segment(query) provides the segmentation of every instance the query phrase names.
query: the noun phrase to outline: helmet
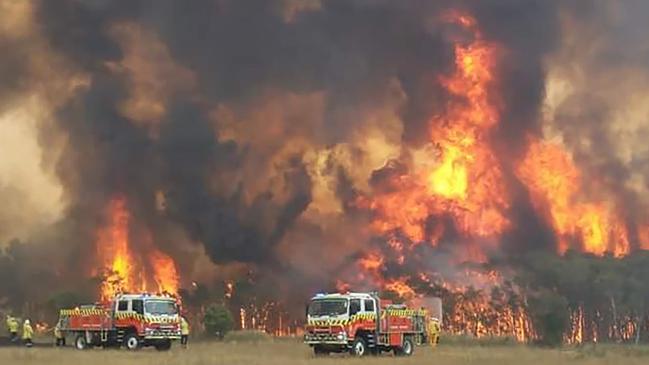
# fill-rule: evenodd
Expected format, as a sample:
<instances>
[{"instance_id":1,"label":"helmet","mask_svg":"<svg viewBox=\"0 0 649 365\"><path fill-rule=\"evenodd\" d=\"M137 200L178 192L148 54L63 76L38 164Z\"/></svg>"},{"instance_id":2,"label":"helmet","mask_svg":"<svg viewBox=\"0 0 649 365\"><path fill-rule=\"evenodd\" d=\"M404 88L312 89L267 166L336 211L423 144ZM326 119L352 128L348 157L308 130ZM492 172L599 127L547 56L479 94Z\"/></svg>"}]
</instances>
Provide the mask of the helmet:
<instances>
[{"instance_id":1,"label":"helmet","mask_svg":"<svg viewBox=\"0 0 649 365\"><path fill-rule=\"evenodd\" d=\"M29 325L30 324L30 320L29 319L25 319L24 323L27 325Z\"/></svg>"}]
</instances>

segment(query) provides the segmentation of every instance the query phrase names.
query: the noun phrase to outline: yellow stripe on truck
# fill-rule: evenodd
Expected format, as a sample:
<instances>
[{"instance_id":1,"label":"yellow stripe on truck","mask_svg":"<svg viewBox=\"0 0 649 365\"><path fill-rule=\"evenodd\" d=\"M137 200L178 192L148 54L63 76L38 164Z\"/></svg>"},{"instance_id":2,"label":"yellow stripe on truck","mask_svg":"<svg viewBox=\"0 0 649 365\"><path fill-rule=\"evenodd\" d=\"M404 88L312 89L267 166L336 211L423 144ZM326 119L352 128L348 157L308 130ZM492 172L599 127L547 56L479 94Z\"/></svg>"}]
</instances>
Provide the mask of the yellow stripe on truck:
<instances>
[{"instance_id":1,"label":"yellow stripe on truck","mask_svg":"<svg viewBox=\"0 0 649 365\"><path fill-rule=\"evenodd\" d=\"M106 313L104 310L100 309L64 309L60 310L60 315L80 315L84 316L91 315L101 315Z\"/></svg>"}]
</instances>

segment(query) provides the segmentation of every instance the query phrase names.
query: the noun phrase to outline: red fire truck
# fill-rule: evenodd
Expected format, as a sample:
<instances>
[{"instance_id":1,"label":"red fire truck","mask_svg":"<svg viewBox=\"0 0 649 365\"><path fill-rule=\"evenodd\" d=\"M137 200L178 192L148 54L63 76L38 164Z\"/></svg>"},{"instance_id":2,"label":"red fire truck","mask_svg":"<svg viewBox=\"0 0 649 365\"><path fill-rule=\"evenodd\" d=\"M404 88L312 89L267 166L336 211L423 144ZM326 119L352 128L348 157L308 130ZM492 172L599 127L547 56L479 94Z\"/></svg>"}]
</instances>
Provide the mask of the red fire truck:
<instances>
[{"instance_id":1,"label":"red fire truck","mask_svg":"<svg viewBox=\"0 0 649 365\"><path fill-rule=\"evenodd\" d=\"M439 335L439 322L437 318L433 318L425 308L413 309L401 304L394 304L388 300L380 299L377 295L370 293L339 293L335 294L319 294L312 298L307 310L307 324L305 328L305 343L312 347L316 356L337 352L348 352L357 356L363 356L369 353L376 354L383 352L393 351L395 355L408 356L413 353L415 345L421 345L428 342L436 343Z\"/></svg>"},{"instance_id":2,"label":"red fire truck","mask_svg":"<svg viewBox=\"0 0 649 365\"><path fill-rule=\"evenodd\" d=\"M75 348L82 350L95 346L110 347L124 346L130 350L135 350L145 346L153 346L159 350L166 350L170 349L172 341L180 338L180 320L177 301L173 297L142 294L121 294L106 302L80 306L73 309L60 309L59 325L63 334L73 336Z\"/></svg>"}]
</instances>

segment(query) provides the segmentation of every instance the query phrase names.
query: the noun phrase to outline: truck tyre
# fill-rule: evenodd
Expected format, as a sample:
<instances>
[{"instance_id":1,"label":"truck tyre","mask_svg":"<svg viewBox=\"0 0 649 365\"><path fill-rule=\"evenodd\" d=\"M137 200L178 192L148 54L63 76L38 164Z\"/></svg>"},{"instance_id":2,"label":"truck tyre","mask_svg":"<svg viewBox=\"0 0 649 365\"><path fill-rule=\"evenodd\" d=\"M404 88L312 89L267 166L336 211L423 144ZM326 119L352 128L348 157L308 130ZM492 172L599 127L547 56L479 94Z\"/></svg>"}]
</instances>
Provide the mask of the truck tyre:
<instances>
[{"instance_id":1,"label":"truck tyre","mask_svg":"<svg viewBox=\"0 0 649 365\"><path fill-rule=\"evenodd\" d=\"M85 334L81 333L83 334L78 334L75 338L74 345L77 350L84 350L88 349L88 345L87 343Z\"/></svg>"},{"instance_id":2,"label":"truck tyre","mask_svg":"<svg viewBox=\"0 0 649 365\"><path fill-rule=\"evenodd\" d=\"M141 342L138 336L134 333L129 333L124 339L124 344L127 350L133 351L136 350L140 349L141 345Z\"/></svg>"},{"instance_id":3,"label":"truck tyre","mask_svg":"<svg viewBox=\"0 0 649 365\"><path fill-rule=\"evenodd\" d=\"M167 340L160 342L155 345L156 350L161 351L165 351L170 350L171 346L171 342L170 340Z\"/></svg>"},{"instance_id":4,"label":"truck tyre","mask_svg":"<svg viewBox=\"0 0 649 365\"><path fill-rule=\"evenodd\" d=\"M353 343L350 351L352 355L359 357L365 356L368 352L368 348L366 343L364 339L360 337L355 339Z\"/></svg>"},{"instance_id":5,"label":"truck tyre","mask_svg":"<svg viewBox=\"0 0 649 365\"><path fill-rule=\"evenodd\" d=\"M316 357L320 357L329 355L329 351L328 351L324 348L321 346L317 345L313 347L314 354Z\"/></svg>"},{"instance_id":6,"label":"truck tyre","mask_svg":"<svg viewBox=\"0 0 649 365\"><path fill-rule=\"evenodd\" d=\"M402 346L397 348L395 348L395 355L400 356L411 356L414 351L414 343L410 337L405 337L403 340Z\"/></svg>"}]
</instances>

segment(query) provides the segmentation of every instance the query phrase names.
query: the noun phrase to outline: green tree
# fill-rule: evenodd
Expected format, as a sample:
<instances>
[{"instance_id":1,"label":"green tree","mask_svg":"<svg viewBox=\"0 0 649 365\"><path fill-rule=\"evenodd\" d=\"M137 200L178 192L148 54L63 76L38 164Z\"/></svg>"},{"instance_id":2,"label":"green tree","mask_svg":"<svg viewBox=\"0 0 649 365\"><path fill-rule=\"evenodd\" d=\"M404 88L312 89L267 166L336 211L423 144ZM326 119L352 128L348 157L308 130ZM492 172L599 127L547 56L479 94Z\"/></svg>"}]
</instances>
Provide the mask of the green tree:
<instances>
[{"instance_id":1,"label":"green tree","mask_svg":"<svg viewBox=\"0 0 649 365\"><path fill-rule=\"evenodd\" d=\"M529 308L531 317L538 334L540 344L548 346L560 346L563 340L563 336L569 326L569 318L568 301L562 296L551 291L544 290L531 297L529 301Z\"/></svg>"},{"instance_id":2,"label":"green tree","mask_svg":"<svg viewBox=\"0 0 649 365\"><path fill-rule=\"evenodd\" d=\"M203 320L204 325L207 332L210 336L215 336L222 339L234 326L234 320L230 311L224 305L213 304L206 311Z\"/></svg>"}]
</instances>

